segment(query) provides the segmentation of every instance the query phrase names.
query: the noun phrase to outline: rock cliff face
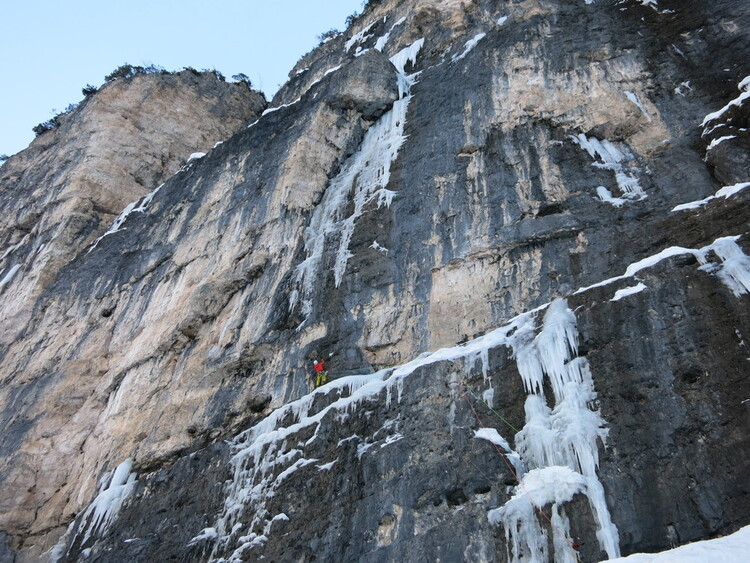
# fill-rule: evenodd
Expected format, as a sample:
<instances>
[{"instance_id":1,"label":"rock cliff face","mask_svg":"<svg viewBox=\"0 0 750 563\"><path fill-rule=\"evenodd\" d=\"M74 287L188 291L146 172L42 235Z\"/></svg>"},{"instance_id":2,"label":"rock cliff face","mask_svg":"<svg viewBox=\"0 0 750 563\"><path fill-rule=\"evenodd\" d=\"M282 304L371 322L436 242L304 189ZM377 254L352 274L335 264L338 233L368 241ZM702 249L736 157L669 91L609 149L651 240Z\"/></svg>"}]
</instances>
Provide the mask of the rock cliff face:
<instances>
[{"instance_id":1,"label":"rock cliff face","mask_svg":"<svg viewBox=\"0 0 750 563\"><path fill-rule=\"evenodd\" d=\"M594 561L726 534L750 523L748 414L750 313L749 228L750 10L742 2L594 1L384 0L370 3L349 29L302 58L268 110L256 94L188 75L115 81L1 168L2 206L12 223L0 232L1 362L0 556L13 560L301 560ZM331 383L313 391L311 362L327 358ZM174 172L196 151L209 153Z\"/></svg>"}]
</instances>

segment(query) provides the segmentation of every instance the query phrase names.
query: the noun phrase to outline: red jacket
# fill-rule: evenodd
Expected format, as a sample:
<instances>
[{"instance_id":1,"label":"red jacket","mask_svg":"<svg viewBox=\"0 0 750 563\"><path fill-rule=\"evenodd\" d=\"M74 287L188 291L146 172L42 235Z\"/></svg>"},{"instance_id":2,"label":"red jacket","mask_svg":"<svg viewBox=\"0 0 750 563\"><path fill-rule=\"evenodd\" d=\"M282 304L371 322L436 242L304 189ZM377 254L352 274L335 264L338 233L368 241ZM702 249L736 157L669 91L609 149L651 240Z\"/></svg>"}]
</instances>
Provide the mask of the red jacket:
<instances>
[{"instance_id":1,"label":"red jacket","mask_svg":"<svg viewBox=\"0 0 750 563\"><path fill-rule=\"evenodd\" d=\"M320 373L324 371L325 369L325 360L321 360L317 362L314 362L314 368L316 373Z\"/></svg>"}]
</instances>

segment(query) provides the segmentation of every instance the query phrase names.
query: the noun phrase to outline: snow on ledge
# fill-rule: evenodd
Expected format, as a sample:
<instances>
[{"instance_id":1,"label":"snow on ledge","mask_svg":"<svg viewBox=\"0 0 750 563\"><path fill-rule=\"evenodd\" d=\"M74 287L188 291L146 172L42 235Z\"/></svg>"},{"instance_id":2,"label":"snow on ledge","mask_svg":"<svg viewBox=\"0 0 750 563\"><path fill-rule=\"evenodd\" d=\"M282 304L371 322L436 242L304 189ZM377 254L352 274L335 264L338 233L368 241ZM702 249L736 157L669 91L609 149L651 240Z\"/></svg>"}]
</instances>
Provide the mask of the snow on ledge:
<instances>
[{"instance_id":1,"label":"snow on ledge","mask_svg":"<svg viewBox=\"0 0 750 563\"><path fill-rule=\"evenodd\" d=\"M701 127L705 128L709 123L718 119L723 116L723 114L734 106L739 106L743 104L746 99L750 98L750 75L742 80L738 85L738 88L742 93L736 98L727 103L724 107L717 111L709 114L702 120ZM703 134L709 133L713 128L712 129L704 132Z\"/></svg>"},{"instance_id":2,"label":"snow on ledge","mask_svg":"<svg viewBox=\"0 0 750 563\"><path fill-rule=\"evenodd\" d=\"M675 206L671 211L676 212L691 209L697 209L705 205L712 200L722 197L726 199L738 193L748 187L750 187L750 182L747 182L723 187L713 195L701 200L686 203Z\"/></svg>"},{"instance_id":3,"label":"snow on ledge","mask_svg":"<svg viewBox=\"0 0 750 563\"><path fill-rule=\"evenodd\" d=\"M720 237L710 244L699 249L694 249L676 246L669 247L656 254L647 257L631 264L627 267L625 273L576 290L572 295L577 295L592 289L605 286L615 282L633 277L642 270L649 268L668 258L681 255L692 254L702 264L701 269L717 275L724 284L738 297L743 294L750 293L750 257L746 256L736 242L742 235ZM708 256L711 251L719 258L720 264L709 263Z\"/></svg>"},{"instance_id":4,"label":"snow on ledge","mask_svg":"<svg viewBox=\"0 0 750 563\"><path fill-rule=\"evenodd\" d=\"M635 286L621 289L616 291L614 297L609 301L614 302L621 300L626 297L640 292L648 288L647 286L640 282Z\"/></svg>"}]
</instances>

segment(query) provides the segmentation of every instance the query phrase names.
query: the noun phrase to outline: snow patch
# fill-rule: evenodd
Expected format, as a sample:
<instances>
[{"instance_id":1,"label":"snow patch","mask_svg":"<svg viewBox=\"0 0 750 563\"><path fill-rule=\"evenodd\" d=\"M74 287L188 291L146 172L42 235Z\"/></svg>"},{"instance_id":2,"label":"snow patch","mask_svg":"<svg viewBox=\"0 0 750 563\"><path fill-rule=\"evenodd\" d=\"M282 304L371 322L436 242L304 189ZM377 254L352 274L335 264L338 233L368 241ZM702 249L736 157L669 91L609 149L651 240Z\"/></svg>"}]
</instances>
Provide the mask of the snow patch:
<instances>
[{"instance_id":1,"label":"snow patch","mask_svg":"<svg viewBox=\"0 0 750 563\"><path fill-rule=\"evenodd\" d=\"M498 26L502 26L508 19L508 16L501 16L496 22Z\"/></svg>"},{"instance_id":2,"label":"snow patch","mask_svg":"<svg viewBox=\"0 0 750 563\"><path fill-rule=\"evenodd\" d=\"M674 93L684 97L687 95L687 92L692 91L692 87L690 85L690 81L684 81L677 86L674 90ZM677 52L684 57L683 53L673 45Z\"/></svg>"},{"instance_id":3,"label":"snow patch","mask_svg":"<svg viewBox=\"0 0 750 563\"><path fill-rule=\"evenodd\" d=\"M627 201L626 199L613 197L612 193L604 186L600 186L596 188L597 195L600 201L607 203L619 208L623 206Z\"/></svg>"},{"instance_id":4,"label":"snow patch","mask_svg":"<svg viewBox=\"0 0 750 563\"><path fill-rule=\"evenodd\" d=\"M199 534L194 537L188 542L188 547L204 541L212 541L217 539L218 533L216 529L212 527L204 528Z\"/></svg>"},{"instance_id":5,"label":"snow patch","mask_svg":"<svg viewBox=\"0 0 750 563\"><path fill-rule=\"evenodd\" d=\"M741 563L746 561L750 552L750 526L746 526L733 534L725 537L702 541L692 543L659 553L635 554L613 560L609 563L704 563L710 561L728 563Z\"/></svg>"},{"instance_id":6,"label":"snow patch","mask_svg":"<svg viewBox=\"0 0 750 563\"><path fill-rule=\"evenodd\" d=\"M389 250L386 248L382 246L375 240L370 246L369 248L382 252L385 254L387 254Z\"/></svg>"},{"instance_id":7,"label":"snow patch","mask_svg":"<svg viewBox=\"0 0 750 563\"><path fill-rule=\"evenodd\" d=\"M329 470L336 464L338 460L335 460L331 462L323 465L316 465L316 468L320 471L325 471Z\"/></svg>"},{"instance_id":8,"label":"snow patch","mask_svg":"<svg viewBox=\"0 0 750 563\"><path fill-rule=\"evenodd\" d=\"M206 156L206 153L202 152L195 152L191 154L187 160L188 164L189 163L193 161L201 159Z\"/></svg>"},{"instance_id":9,"label":"snow patch","mask_svg":"<svg viewBox=\"0 0 750 563\"><path fill-rule=\"evenodd\" d=\"M390 29L382 36L376 41L374 48L375 49L382 52L386 44L389 39L391 34L396 27L402 24L406 21L406 17L402 17L392 25Z\"/></svg>"},{"instance_id":10,"label":"snow patch","mask_svg":"<svg viewBox=\"0 0 750 563\"><path fill-rule=\"evenodd\" d=\"M711 244L699 249L693 249L676 246L669 247L656 254L647 257L629 265L623 275L612 277L594 284L577 289L573 294L577 295L598 287L602 287L617 281L633 277L641 271L654 266L663 260L676 256L687 254L692 254L703 265L702 269L718 276L723 283L738 296L744 293L750 292L750 259L742 251L736 242L742 235L722 237L717 239ZM708 262L708 256L712 251L722 263L717 264Z\"/></svg>"},{"instance_id":11,"label":"snow patch","mask_svg":"<svg viewBox=\"0 0 750 563\"><path fill-rule=\"evenodd\" d=\"M653 8L653 9L658 11L657 0L638 0L643 6L647 6Z\"/></svg>"},{"instance_id":12,"label":"snow patch","mask_svg":"<svg viewBox=\"0 0 750 563\"><path fill-rule=\"evenodd\" d=\"M709 144L707 148L707 152L711 150L723 142L731 139L736 138L736 135L730 135L726 136L723 136L712 140L710 144Z\"/></svg>"}]
</instances>

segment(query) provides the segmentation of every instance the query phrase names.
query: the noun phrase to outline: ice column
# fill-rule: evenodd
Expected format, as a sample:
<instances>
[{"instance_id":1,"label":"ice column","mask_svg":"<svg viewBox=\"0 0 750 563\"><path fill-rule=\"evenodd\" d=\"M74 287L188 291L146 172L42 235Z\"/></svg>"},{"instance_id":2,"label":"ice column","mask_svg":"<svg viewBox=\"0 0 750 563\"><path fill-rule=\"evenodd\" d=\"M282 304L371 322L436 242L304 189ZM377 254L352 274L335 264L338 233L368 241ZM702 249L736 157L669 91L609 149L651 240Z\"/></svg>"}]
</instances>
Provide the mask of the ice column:
<instances>
[{"instance_id":1,"label":"ice column","mask_svg":"<svg viewBox=\"0 0 750 563\"><path fill-rule=\"evenodd\" d=\"M531 326L520 329L511 340L520 375L529 394L525 403L526 423L516 437L516 448L529 472L522 476L513 498L502 507L489 512L490 521L502 524L508 537L512 560L547 561L547 539L540 539L541 528L537 520L536 508L552 503L552 519L554 537L555 561L575 560L573 550L567 540L568 520L560 506L578 493L586 494L598 527L597 539L610 558L619 557L619 538L606 504L603 488L597 476L598 462L598 442L606 439L605 421L590 406L596 397L589 365L585 358L577 357L578 339L575 316L563 299L551 303L544 317L542 330L535 336ZM554 407L549 408L543 392L544 377L553 391Z\"/></svg>"}]
</instances>

